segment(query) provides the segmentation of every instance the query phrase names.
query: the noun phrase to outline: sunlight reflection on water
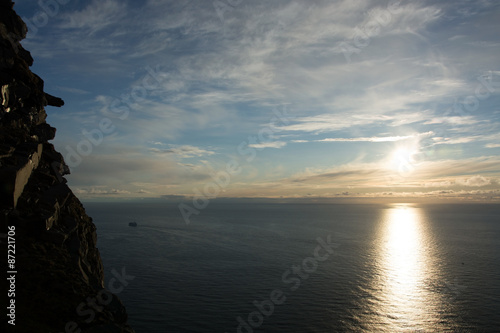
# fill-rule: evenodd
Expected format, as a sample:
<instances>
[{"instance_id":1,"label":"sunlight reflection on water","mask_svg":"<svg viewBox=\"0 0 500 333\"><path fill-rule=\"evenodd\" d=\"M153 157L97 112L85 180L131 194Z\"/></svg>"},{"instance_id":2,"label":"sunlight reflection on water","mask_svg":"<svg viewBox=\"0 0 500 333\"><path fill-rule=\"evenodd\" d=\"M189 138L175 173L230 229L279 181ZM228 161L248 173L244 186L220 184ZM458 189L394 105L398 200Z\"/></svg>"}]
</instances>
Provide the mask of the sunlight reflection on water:
<instances>
[{"instance_id":1,"label":"sunlight reflection on water","mask_svg":"<svg viewBox=\"0 0 500 333\"><path fill-rule=\"evenodd\" d=\"M379 246L377 267L379 279L373 279L373 290L379 290L377 297L380 301L375 312L380 317L376 320L386 331L401 332L427 332L437 329L436 312L442 303L438 294L429 290L426 285L428 282L437 279L436 272L433 267L433 256L434 250L425 226L425 218L420 208L405 204L398 204L386 209L382 217L379 232L380 241Z\"/></svg>"}]
</instances>

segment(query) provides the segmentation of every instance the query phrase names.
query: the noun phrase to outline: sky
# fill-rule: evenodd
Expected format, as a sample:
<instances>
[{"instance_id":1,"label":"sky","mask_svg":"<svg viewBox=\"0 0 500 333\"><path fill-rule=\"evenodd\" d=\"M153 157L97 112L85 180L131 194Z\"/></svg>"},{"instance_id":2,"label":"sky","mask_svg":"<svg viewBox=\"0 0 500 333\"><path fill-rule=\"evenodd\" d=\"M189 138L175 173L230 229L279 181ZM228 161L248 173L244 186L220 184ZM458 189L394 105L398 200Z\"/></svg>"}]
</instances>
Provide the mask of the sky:
<instances>
[{"instance_id":1,"label":"sky","mask_svg":"<svg viewBox=\"0 0 500 333\"><path fill-rule=\"evenodd\" d=\"M46 92L65 99L63 108L47 107L48 123L57 128L54 144L72 170L67 181L75 193L84 200L147 198L204 198L251 198L367 200L371 199L500 202L500 62L500 2L492 0L406 1L351 0L337 1L192 0L180 1L158 0L137 1L17 0L14 8L28 25L28 36L22 43L35 60L32 70L44 79Z\"/></svg>"}]
</instances>

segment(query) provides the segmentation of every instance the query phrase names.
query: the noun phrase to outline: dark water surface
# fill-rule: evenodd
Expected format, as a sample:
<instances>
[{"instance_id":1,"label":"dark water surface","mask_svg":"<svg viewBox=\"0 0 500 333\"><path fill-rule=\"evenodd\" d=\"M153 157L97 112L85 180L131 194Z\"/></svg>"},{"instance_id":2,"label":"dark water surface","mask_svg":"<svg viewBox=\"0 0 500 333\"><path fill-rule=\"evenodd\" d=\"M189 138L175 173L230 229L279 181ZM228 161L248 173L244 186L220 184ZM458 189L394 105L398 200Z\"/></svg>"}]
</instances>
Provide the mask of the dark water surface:
<instances>
[{"instance_id":1,"label":"dark water surface","mask_svg":"<svg viewBox=\"0 0 500 333\"><path fill-rule=\"evenodd\" d=\"M135 276L119 295L128 309L129 321L138 333L169 332L500 332L500 205L418 205L414 204L370 205L212 204L186 226L176 205L161 203L87 203L86 208L98 228L98 244L105 266L107 285L113 276L112 269ZM136 228L127 226L135 218L138 224Z\"/></svg>"}]
</instances>

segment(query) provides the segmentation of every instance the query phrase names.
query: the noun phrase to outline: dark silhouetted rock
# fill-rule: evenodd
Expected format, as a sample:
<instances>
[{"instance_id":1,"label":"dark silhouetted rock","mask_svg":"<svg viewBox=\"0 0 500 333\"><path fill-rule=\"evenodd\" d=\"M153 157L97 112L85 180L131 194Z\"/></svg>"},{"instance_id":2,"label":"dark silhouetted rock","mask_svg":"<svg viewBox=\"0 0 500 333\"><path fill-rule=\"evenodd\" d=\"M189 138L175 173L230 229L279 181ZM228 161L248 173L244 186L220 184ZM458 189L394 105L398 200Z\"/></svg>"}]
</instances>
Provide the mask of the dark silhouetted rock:
<instances>
[{"instance_id":1,"label":"dark silhouetted rock","mask_svg":"<svg viewBox=\"0 0 500 333\"><path fill-rule=\"evenodd\" d=\"M49 94L45 93L45 97L47 102L47 105L58 107L60 107L64 105L64 101L60 98L53 96Z\"/></svg>"},{"instance_id":2,"label":"dark silhouetted rock","mask_svg":"<svg viewBox=\"0 0 500 333\"><path fill-rule=\"evenodd\" d=\"M12 331L24 333L68 332L67 328L74 328L71 332L117 332L134 333L127 323L126 309L115 294L90 323L86 321L89 317L77 315L76 309L80 304L97 295L104 286L104 271L100 255L96 245L97 239L96 228L80 202L67 185L63 176L70 172L63 158L48 141L55 137L55 129L46 123L45 105L63 106L63 100L43 92L43 80L29 70L33 60L30 53L23 48L20 42L26 35L26 25L13 10L13 3L9 0L0 0L0 237L1 246L6 250L6 235L8 226L15 226L16 238L16 310L16 325ZM1 255L2 262L7 268L7 255Z\"/></svg>"}]
</instances>

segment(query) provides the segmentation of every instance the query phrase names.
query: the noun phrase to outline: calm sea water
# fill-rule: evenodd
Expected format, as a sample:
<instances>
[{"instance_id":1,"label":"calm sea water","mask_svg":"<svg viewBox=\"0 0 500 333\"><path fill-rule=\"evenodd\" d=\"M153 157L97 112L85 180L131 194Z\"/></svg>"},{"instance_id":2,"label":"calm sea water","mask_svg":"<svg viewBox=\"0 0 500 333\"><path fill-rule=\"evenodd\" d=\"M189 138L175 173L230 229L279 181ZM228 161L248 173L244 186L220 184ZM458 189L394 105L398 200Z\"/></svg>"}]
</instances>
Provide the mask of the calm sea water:
<instances>
[{"instance_id":1,"label":"calm sea water","mask_svg":"<svg viewBox=\"0 0 500 333\"><path fill-rule=\"evenodd\" d=\"M98 244L104 263L108 282L113 269L135 276L119 295L128 309L129 321L138 333L162 332L500 332L500 205L418 205L414 204L370 205L212 204L186 226L176 206L163 203L86 203L86 208L98 228ZM127 224L135 219L138 225L135 229Z\"/></svg>"}]
</instances>

